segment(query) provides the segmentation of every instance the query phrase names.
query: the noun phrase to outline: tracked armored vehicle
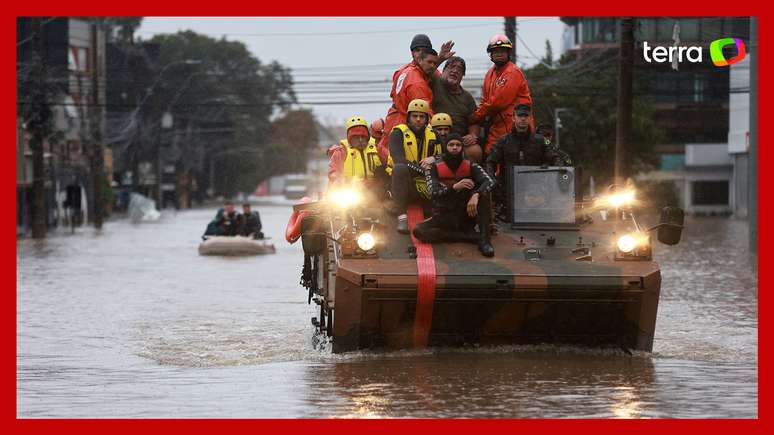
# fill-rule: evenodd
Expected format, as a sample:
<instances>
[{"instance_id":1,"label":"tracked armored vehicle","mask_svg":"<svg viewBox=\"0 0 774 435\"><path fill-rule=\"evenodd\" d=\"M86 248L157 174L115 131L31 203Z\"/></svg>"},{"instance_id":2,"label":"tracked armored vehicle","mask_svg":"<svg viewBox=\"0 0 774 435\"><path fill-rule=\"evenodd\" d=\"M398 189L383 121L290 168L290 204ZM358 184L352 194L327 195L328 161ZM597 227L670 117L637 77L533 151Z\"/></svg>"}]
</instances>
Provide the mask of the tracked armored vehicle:
<instances>
[{"instance_id":1,"label":"tracked armored vehicle","mask_svg":"<svg viewBox=\"0 0 774 435\"><path fill-rule=\"evenodd\" d=\"M373 347L404 348L420 346L480 344L485 345L554 343L652 351L661 283L660 268L652 257L653 235L664 244L678 244L683 224L683 210L665 207L658 224L648 229L636 220L637 196L632 187L618 187L597 198L576 202L578 182L574 167L535 167L515 166L507 169L507 217L492 240L496 255L492 258L482 257L475 245L458 243L424 244L409 236L395 232L395 217L383 211L380 203L361 201L356 192L332 191L325 200L295 205L287 239L302 238L305 259L301 282L308 290L308 301L319 305L319 315L311 320L321 334L331 336L334 353ZM423 219L422 210L416 207L408 210L411 227Z\"/></svg>"}]
</instances>

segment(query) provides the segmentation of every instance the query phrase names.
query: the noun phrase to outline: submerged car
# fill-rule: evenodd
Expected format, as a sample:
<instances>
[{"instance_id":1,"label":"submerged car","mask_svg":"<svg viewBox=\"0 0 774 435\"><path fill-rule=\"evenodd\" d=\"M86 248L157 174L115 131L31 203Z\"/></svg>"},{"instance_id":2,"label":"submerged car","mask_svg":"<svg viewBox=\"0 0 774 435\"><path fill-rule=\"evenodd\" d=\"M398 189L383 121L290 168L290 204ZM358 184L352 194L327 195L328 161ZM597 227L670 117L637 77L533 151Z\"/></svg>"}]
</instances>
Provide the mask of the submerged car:
<instances>
[{"instance_id":1,"label":"submerged car","mask_svg":"<svg viewBox=\"0 0 774 435\"><path fill-rule=\"evenodd\" d=\"M556 343L586 346L609 346L633 350L652 351L661 282L660 268L652 257L651 233L655 232L659 241L672 246L680 241L684 213L678 208L665 207L658 224L648 229L635 218L639 198L631 186L613 187L605 196L577 202L579 184L574 167L544 167L516 166L506 169L507 217L491 240L497 255L485 259L474 244L453 243L425 244L395 231L396 217L383 212L379 204L363 200L357 192L333 191L324 200L295 205L286 239L302 239L305 259L301 282L308 290L308 300L320 305L319 316L311 320L321 334L331 337L333 353L373 347L403 348L419 346L480 344L485 345ZM421 209L409 210L411 226L423 218Z\"/></svg>"}]
</instances>

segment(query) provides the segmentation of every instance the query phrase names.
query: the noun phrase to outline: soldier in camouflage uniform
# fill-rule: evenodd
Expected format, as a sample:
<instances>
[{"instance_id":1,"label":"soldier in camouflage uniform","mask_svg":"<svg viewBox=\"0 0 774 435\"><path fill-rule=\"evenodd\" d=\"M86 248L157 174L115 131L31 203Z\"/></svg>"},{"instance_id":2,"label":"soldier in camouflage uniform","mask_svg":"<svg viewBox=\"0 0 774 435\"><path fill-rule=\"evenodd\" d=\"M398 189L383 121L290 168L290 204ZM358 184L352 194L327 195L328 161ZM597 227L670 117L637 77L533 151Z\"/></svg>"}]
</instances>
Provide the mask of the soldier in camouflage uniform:
<instances>
[{"instance_id":1,"label":"soldier in camouflage uniform","mask_svg":"<svg viewBox=\"0 0 774 435\"><path fill-rule=\"evenodd\" d=\"M497 178L497 185L494 191L495 214L500 219L504 214L504 202L507 183L506 174L501 168L515 165L528 166L569 166L573 163L568 155L551 144L550 140L539 134L532 133L530 126L531 110L530 105L520 104L516 106L512 132L502 137L496 142L487 158L486 165L487 172Z\"/></svg>"}]
</instances>

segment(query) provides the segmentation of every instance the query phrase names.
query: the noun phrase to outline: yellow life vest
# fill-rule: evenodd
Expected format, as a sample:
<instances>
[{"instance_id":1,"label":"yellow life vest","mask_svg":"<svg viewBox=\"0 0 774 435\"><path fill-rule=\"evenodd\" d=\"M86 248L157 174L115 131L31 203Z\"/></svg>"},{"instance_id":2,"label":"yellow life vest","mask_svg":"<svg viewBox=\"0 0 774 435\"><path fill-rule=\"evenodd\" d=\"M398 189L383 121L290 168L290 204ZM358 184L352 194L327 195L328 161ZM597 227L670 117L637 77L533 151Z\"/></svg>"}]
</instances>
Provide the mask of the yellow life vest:
<instances>
[{"instance_id":1,"label":"yellow life vest","mask_svg":"<svg viewBox=\"0 0 774 435\"><path fill-rule=\"evenodd\" d=\"M429 125L425 128L424 141L421 155L419 155L418 145L416 136L412 130L405 124L400 124L395 127L402 131L403 137L404 154L407 161L418 164L427 157L440 155L442 152L441 146L437 141L435 134ZM419 175L414 177L415 190L426 199L430 199L431 196L424 176ZM392 167L392 159L391 156L387 164Z\"/></svg>"},{"instance_id":2,"label":"yellow life vest","mask_svg":"<svg viewBox=\"0 0 774 435\"><path fill-rule=\"evenodd\" d=\"M430 156L440 155L442 152L440 144L436 142L436 137L430 126L425 127L424 142L421 156L419 155L417 139L413 131L405 124L398 124L395 128L400 129L403 134L403 143L406 160L418 164L422 160Z\"/></svg>"},{"instance_id":3,"label":"yellow life vest","mask_svg":"<svg viewBox=\"0 0 774 435\"><path fill-rule=\"evenodd\" d=\"M340 144L344 146L346 151L346 157L343 168L343 175L348 182L353 179L362 180L374 177L374 170L383 164L379 158L375 141L372 137L367 145L362 151L352 147L346 139L340 141Z\"/></svg>"}]
</instances>

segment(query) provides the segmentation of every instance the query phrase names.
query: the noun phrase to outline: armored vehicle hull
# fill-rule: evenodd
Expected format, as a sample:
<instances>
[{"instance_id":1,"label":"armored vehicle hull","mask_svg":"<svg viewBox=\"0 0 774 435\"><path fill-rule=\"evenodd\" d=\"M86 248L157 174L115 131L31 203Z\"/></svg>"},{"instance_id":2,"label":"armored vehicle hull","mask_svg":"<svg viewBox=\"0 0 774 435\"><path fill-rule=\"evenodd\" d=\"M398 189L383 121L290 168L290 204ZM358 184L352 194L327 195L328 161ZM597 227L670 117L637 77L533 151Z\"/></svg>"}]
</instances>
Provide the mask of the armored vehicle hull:
<instances>
[{"instance_id":1,"label":"armored vehicle hull","mask_svg":"<svg viewBox=\"0 0 774 435\"><path fill-rule=\"evenodd\" d=\"M598 245L588 228L581 231L506 230L492 238L497 256L491 259L482 257L475 245L458 243L432 245L435 283L427 341L429 345L562 343L595 346L613 346L646 351L652 351L660 289L660 271L654 261L615 261L614 253L592 252L592 260L579 260L578 241L587 246ZM334 242L329 243L327 253L320 258L326 271L320 301L328 315L324 329L333 336L333 352L340 352L371 347L405 348L414 346L418 327L417 318L419 271L416 259L409 258L408 250L412 243L409 237L396 234L390 227L387 236L389 243L380 250L379 258L339 258ZM531 248L540 249L541 258L528 260L524 251ZM545 246L550 236L555 239L554 246Z\"/></svg>"},{"instance_id":2,"label":"armored vehicle hull","mask_svg":"<svg viewBox=\"0 0 774 435\"><path fill-rule=\"evenodd\" d=\"M320 315L311 321L332 339L334 353L373 347L403 348L420 346L481 344L488 345L550 343L610 347L646 351L652 351L661 285L660 267L652 258L650 231L659 229L658 240L668 244L678 243L682 226L682 210L666 208L662 213L662 223L648 230L640 226L624 203L632 202L633 191L620 192L607 198L614 210L598 208L599 201L576 202L573 168L513 167L510 214L492 240L496 255L492 258L483 257L475 244L455 243L424 244L412 237L395 232L396 219L373 204L339 213L318 212L332 207L324 202L304 212L302 238L306 258L302 282L309 291L309 298L320 306ZM409 209L411 227L423 219L422 209Z\"/></svg>"}]
</instances>

